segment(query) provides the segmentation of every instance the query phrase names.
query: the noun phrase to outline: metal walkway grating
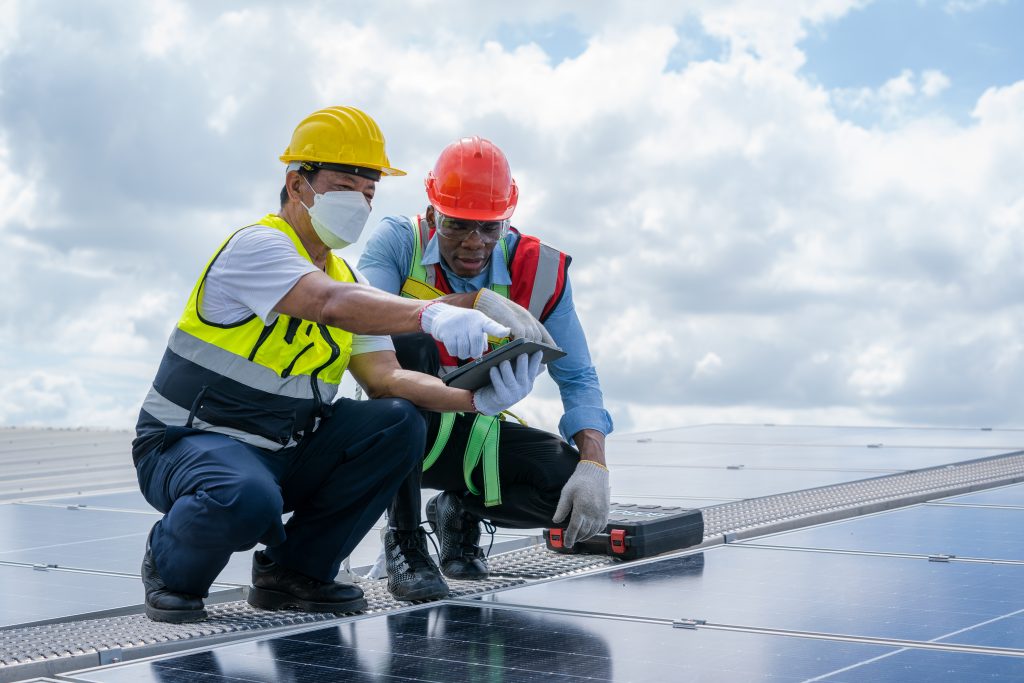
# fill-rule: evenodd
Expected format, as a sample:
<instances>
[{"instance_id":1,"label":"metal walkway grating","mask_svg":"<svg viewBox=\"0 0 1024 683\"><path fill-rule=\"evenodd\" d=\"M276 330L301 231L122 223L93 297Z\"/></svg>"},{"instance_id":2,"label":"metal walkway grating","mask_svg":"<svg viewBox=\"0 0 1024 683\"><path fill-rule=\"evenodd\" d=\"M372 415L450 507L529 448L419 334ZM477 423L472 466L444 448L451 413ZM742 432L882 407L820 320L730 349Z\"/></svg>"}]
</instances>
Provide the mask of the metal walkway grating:
<instances>
[{"instance_id":1,"label":"metal walkway grating","mask_svg":"<svg viewBox=\"0 0 1024 683\"><path fill-rule=\"evenodd\" d=\"M719 537L728 540L790 529L903 506L931 499L950 496L995 486L1024 481L1024 452L1016 452L919 470L711 506L704 509L705 539L710 540Z\"/></svg>"}]
</instances>

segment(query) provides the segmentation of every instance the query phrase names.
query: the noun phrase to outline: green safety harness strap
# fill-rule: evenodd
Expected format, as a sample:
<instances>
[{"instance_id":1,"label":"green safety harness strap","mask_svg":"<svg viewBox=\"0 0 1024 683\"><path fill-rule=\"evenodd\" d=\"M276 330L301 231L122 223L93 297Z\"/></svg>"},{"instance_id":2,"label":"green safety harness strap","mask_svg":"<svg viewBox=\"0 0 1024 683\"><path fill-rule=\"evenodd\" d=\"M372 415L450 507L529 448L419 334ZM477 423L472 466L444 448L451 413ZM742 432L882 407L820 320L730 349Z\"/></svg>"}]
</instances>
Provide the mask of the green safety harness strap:
<instances>
[{"instance_id":1,"label":"green safety harness strap","mask_svg":"<svg viewBox=\"0 0 1024 683\"><path fill-rule=\"evenodd\" d=\"M499 420L497 416L476 415L467 442L463 463L464 479L468 490L475 495L479 495L480 491L472 481L473 470L482 462L484 489L484 506L489 507L501 504L500 482L498 471L499 443Z\"/></svg>"},{"instance_id":2,"label":"green safety harness strap","mask_svg":"<svg viewBox=\"0 0 1024 683\"><path fill-rule=\"evenodd\" d=\"M441 413L441 421L439 426L438 433L432 448L423 461L422 470L426 471L434 464L440 455L449 438L455 421L456 413L450 412Z\"/></svg>"},{"instance_id":3,"label":"green safety harness strap","mask_svg":"<svg viewBox=\"0 0 1024 683\"><path fill-rule=\"evenodd\" d=\"M469 491L478 495L479 491L472 481L472 473L482 461L483 467L485 506L495 506L501 504L500 485L498 473L499 433L499 417L477 415L472 425L463 460L464 479ZM413 232L413 256L408 276L403 286L401 294L409 298L426 299L436 298L445 294L434 286L427 268L421 263L426 234L418 216L409 219ZM422 468L425 472L437 461L449 441L457 413L446 412L441 414L441 419L434 443L423 462ZM510 298L510 285L492 284L490 288L503 297ZM504 239L499 242L507 268L511 259L507 243ZM508 342L508 340L491 341L490 346L492 350Z\"/></svg>"}]
</instances>

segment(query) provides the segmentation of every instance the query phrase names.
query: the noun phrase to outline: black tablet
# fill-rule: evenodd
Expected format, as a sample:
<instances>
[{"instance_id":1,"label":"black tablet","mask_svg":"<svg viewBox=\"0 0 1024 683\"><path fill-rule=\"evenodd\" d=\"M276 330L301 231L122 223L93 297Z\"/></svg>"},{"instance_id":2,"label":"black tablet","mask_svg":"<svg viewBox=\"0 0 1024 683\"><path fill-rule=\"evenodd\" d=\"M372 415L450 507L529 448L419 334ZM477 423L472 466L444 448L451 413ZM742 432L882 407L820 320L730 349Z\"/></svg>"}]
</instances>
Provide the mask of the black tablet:
<instances>
[{"instance_id":1,"label":"black tablet","mask_svg":"<svg viewBox=\"0 0 1024 683\"><path fill-rule=\"evenodd\" d=\"M556 347L545 344L524 339L516 339L457 369L445 375L442 379L449 386L474 391L490 383L489 369L502 361L513 359L523 354L531 354L539 351L543 352L542 362L547 363L567 355L564 351Z\"/></svg>"}]
</instances>

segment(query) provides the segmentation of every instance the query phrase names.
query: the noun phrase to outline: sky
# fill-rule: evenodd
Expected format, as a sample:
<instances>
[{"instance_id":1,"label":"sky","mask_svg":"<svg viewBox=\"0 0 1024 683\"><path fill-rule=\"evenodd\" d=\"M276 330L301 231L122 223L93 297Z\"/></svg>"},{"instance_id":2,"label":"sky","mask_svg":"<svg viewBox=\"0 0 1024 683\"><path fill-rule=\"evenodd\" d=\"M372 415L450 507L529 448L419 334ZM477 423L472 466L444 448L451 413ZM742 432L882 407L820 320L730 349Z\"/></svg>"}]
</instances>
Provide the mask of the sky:
<instances>
[{"instance_id":1,"label":"sky","mask_svg":"<svg viewBox=\"0 0 1024 683\"><path fill-rule=\"evenodd\" d=\"M354 263L374 224L385 215L418 213L426 204L422 180L445 144L466 134L488 137L507 153L522 196L512 224L570 254L576 302L617 432L716 422L1024 427L1024 272L1024 49L1019 39L1024 3L1013 0L681 0L482 3L465 0L352 3L0 0L0 221L0 425L130 428L191 287L212 251L231 231L275 210L285 167L277 160L298 121L316 109L337 104L357 105L381 124L392 163L410 174L380 182L367 232L341 255ZM543 378L520 410L533 424L554 430L560 411L556 386Z\"/></svg>"}]
</instances>

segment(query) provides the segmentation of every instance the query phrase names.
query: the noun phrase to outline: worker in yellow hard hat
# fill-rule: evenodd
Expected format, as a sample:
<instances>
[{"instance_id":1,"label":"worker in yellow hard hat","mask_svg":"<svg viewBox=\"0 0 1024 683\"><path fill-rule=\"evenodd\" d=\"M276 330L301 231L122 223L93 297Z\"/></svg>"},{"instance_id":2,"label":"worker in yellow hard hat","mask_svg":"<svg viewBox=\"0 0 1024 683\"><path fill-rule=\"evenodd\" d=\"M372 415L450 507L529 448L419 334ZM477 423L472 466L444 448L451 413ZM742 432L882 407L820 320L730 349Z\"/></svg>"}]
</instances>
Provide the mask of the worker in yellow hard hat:
<instances>
[{"instance_id":1,"label":"worker in yellow hard hat","mask_svg":"<svg viewBox=\"0 0 1024 683\"><path fill-rule=\"evenodd\" d=\"M288 164L279 210L230 234L201 272L172 335L140 414L132 453L143 495L164 515L149 534L142 566L146 614L156 621L185 622L206 618L202 600L233 552L265 544L253 557L253 584L247 599L255 607L344 613L363 610L367 604L359 587L335 581L341 562L383 512L403 478L421 462L425 439L424 420L419 410L501 410L530 392L540 361L506 371L490 384L473 392L447 387L436 377L400 369L388 333L426 332L461 359L482 354L489 335L505 336L510 330L475 309L399 298L370 287L356 269L332 252L359 239L380 177L404 175L388 161L383 135L373 119L354 107L331 107L313 113L298 125L281 160ZM334 400L346 368L366 390L372 401ZM294 513L283 525L284 511Z\"/></svg>"}]
</instances>

